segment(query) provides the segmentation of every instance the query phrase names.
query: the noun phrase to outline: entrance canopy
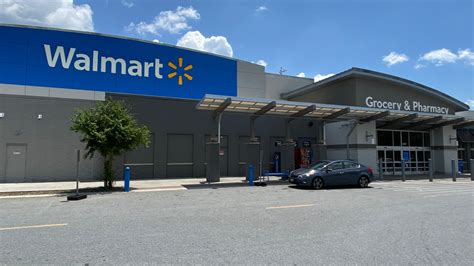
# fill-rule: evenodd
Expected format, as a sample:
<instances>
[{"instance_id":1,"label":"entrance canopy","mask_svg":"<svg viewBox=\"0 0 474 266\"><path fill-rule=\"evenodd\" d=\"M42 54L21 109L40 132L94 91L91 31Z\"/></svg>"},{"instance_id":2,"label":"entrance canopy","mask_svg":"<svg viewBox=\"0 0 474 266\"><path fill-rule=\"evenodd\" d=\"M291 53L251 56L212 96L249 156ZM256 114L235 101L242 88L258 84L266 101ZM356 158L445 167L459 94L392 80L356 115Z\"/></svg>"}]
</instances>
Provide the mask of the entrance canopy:
<instances>
[{"instance_id":1,"label":"entrance canopy","mask_svg":"<svg viewBox=\"0 0 474 266\"><path fill-rule=\"evenodd\" d=\"M432 129L443 126L452 125L456 127L460 127L472 125L474 121L455 115L445 115L381 109L362 107L302 102L256 98L231 97L219 95L212 95L206 94L197 105L195 109L213 111L216 113L240 113L247 114L251 116L256 115L274 116L285 117L290 119L299 118L305 118L321 120L332 122L352 120L356 120L362 122L378 121L383 122L379 128L389 127L398 124L403 124L405 128L412 128L422 126Z\"/></svg>"}]
</instances>

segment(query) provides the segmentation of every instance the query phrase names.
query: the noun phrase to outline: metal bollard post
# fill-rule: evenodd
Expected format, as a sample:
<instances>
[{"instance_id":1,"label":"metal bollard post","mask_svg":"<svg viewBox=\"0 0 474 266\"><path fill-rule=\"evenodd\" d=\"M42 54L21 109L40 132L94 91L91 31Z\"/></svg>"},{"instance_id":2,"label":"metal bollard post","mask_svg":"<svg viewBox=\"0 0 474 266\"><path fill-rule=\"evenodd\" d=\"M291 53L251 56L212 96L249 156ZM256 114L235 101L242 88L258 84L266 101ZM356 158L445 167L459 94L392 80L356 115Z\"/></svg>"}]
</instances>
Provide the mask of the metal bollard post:
<instances>
[{"instance_id":1,"label":"metal bollard post","mask_svg":"<svg viewBox=\"0 0 474 266\"><path fill-rule=\"evenodd\" d=\"M430 159L432 158L428 159L429 173L429 181L432 182L433 182L433 170L432 159Z\"/></svg>"},{"instance_id":2,"label":"metal bollard post","mask_svg":"<svg viewBox=\"0 0 474 266\"><path fill-rule=\"evenodd\" d=\"M406 161L403 161L402 159L402 181L405 182L406 180L405 165Z\"/></svg>"},{"instance_id":3,"label":"metal bollard post","mask_svg":"<svg viewBox=\"0 0 474 266\"><path fill-rule=\"evenodd\" d=\"M474 181L474 159L470 159L470 167L471 177L471 181Z\"/></svg>"},{"instance_id":4,"label":"metal bollard post","mask_svg":"<svg viewBox=\"0 0 474 266\"><path fill-rule=\"evenodd\" d=\"M456 161L458 161L453 159L451 160L452 174L452 181L455 182L456 182L457 170L457 166Z\"/></svg>"},{"instance_id":5,"label":"metal bollard post","mask_svg":"<svg viewBox=\"0 0 474 266\"><path fill-rule=\"evenodd\" d=\"M131 174L130 167L128 166L126 166L124 170L124 190L125 192L129 192L130 190L130 180Z\"/></svg>"},{"instance_id":6,"label":"metal bollard post","mask_svg":"<svg viewBox=\"0 0 474 266\"><path fill-rule=\"evenodd\" d=\"M248 176L249 186L253 186L254 184L254 169L252 164L251 163L248 167Z\"/></svg>"},{"instance_id":7,"label":"metal bollard post","mask_svg":"<svg viewBox=\"0 0 474 266\"><path fill-rule=\"evenodd\" d=\"M380 160L378 161L378 165L379 179L382 180L383 180L382 163L382 160Z\"/></svg>"}]
</instances>

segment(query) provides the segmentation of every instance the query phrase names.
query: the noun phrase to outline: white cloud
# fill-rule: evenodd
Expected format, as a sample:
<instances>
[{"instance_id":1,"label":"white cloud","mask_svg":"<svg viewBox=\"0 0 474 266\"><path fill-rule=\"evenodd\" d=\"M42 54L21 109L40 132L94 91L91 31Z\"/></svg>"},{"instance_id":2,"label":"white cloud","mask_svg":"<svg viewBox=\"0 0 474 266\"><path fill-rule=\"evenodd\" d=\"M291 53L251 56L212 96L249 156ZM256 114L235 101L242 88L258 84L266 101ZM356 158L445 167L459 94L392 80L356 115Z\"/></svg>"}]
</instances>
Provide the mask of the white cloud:
<instances>
[{"instance_id":1,"label":"white cloud","mask_svg":"<svg viewBox=\"0 0 474 266\"><path fill-rule=\"evenodd\" d=\"M192 27L188 24L188 20L200 20L200 15L197 10L192 7L184 7L178 6L175 11L170 10L161 12L149 23L143 21L136 24L132 22L127 26L125 28L126 30L135 32L142 35L147 33L156 35L160 35L160 31L166 31L170 33L177 34L181 33L182 31L191 29Z\"/></svg>"},{"instance_id":2,"label":"white cloud","mask_svg":"<svg viewBox=\"0 0 474 266\"><path fill-rule=\"evenodd\" d=\"M409 60L409 58L408 56L404 54L400 54L392 51L387 55L383 57L383 62L385 62L389 67L393 65L405 62Z\"/></svg>"},{"instance_id":3,"label":"white cloud","mask_svg":"<svg viewBox=\"0 0 474 266\"><path fill-rule=\"evenodd\" d=\"M133 7L134 5L134 3L132 1L128 0L129 1L125 0L121 0L121 4L126 7L129 8Z\"/></svg>"},{"instance_id":4,"label":"white cloud","mask_svg":"<svg viewBox=\"0 0 474 266\"><path fill-rule=\"evenodd\" d=\"M298 74L297 77L305 77L305 73L303 72L302 72Z\"/></svg>"},{"instance_id":5,"label":"white cloud","mask_svg":"<svg viewBox=\"0 0 474 266\"><path fill-rule=\"evenodd\" d=\"M268 65L267 62L261 59L262 60L258 60L256 63L256 64L266 67Z\"/></svg>"},{"instance_id":6,"label":"white cloud","mask_svg":"<svg viewBox=\"0 0 474 266\"><path fill-rule=\"evenodd\" d=\"M473 110L474 110L474 100L473 99L469 99L465 102L468 106L469 104L470 109Z\"/></svg>"},{"instance_id":7,"label":"white cloud","mask_svg":"<svg viewBox=\"0 0 474 266\"><path fill-rule=\"evenodd\" d=\"M73 0L50 0L46 1L24 0L0 0L0 21L4 23L35 25L45 26L69 29L87 31L94 31L94 25L92 16L93 12L91 8L88 4L76 5Z\"/></svg>"},{"instance_id":8,"label":"white cloud","mask_svg":"<svg viewBox=\"0 0 474 266\"><path fill-rule=\"evenodd\" d=\"M458 59L460 60L464 60L466 64L473 65L474 67L474 52L473 52L469 49L465 49L463 50L459 50L458 53Z\"/></svg>"},{"instance_id":9,"label":"white cloud","mask_svg":"<svg viewBox=\"0 0 474 266\"><path fill-rule=\"evenodd\" d=\"M160 43L161 42L157 39L153 39L152 42L156 43Z\"/></svg>"},{"instance_id":10,"label":"white cloud","mask_svg":"<svg viewBox=\"0 0 474 266\"><path fill-rule=\"evenodd\" d=\"M469 48L465 49L459 49L457 53L451 52L449 49L444 48L435 50L426 53L420 57L419 61L422 61L434 64L437 66L441 66L447 63L454 63L458 61L462 61L469 65L474 66L474 53Z\"/></svg>"},{"instance_id":11,"label":"white cloud","mask_svg":"<svg viewBox=\"0 0 474 266\"><path fill-rule=\"evenodd\" d=\"M456 54L452 53L449 49L443 48L442 49L430 51L431 52L426 53L422 56L421 56L420 60L425 61L432 63L433 63L437 66L440 66L446 63L454 63L458 58Z\"/></svg>"},{"instance_id":12,"label":"white cloud","mask_svg":"<svg viewBox=\"0 0 474 266\"><path fill-rule=\"evenodd\" d=\"M413 67L416 69L420 69L425 67L427 66L419 63L418 63Z\"/></svg>"},{"instance_id":13,"label":"white cloud","mask_svg":"<svg viewBox=\"0 0 474 266\"><path fill-rule=\"evenodd\" d=\"M268 10L269 9L265 6L260 6L254 11L259 12L263 12Z\"/></svg>"},{"instance_id":14,"label":"white cloud","mask_svg":"<svg viewBox=\"0 0 474 266\"><path fill-rule=\"evenodd\" d=\"M233 55L233 51L231 46L227 40L225 36L214 36L206 37L198 31L190 31L185 34L178 40L177 45L180 46L199 50L217 54L232 57Z\"/></svg>"},{"instance_id":15,"label":"white cloud","mask_svg":"<svg viewBox=\"0 0 474 266\"><path fill-rule=\"evenodd\" d=\"M330 77L336 75L332 73L329 74L325 75L318 74L315 76L314 77L314 82L317 82Z\"/></svg>"}]
</instances>

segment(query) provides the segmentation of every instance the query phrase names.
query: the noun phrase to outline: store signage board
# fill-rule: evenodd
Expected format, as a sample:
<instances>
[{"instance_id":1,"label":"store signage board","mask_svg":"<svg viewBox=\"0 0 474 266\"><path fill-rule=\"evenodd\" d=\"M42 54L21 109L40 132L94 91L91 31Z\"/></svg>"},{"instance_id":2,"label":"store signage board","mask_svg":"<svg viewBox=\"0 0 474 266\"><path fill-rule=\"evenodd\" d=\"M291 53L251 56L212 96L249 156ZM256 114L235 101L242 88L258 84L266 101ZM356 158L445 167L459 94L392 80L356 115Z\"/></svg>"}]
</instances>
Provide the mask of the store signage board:
<instances>
[{"instance_id":1,"label":"store signage board","mask_svg":"<svg viewBox=\"0 0 474 266\"><path fill-rule=\"evenodd\" d=\"M233 96L237 96L237 62L233 59L155 43L89 33L8 26L0 26L0 83L51 88L74 89L145 95L193 99L200 99L206 94L213 94Z\"/></svg>"},{"instance_id":2,"label":"store signage board","mask_svg":"<svg viewBox=\"0 0 474 266\"><path fill-rule=\"evenodd\" d=\"M403 102L379 100L371 96L367 96L365 100L365 105L368 107L373 108L394 110L403 111L423 112L427 113L448 114L449 112L449 108L440 106L428 105L423 104L421 101L415 100L404 100Z\"/></svg>"}]
</instances>

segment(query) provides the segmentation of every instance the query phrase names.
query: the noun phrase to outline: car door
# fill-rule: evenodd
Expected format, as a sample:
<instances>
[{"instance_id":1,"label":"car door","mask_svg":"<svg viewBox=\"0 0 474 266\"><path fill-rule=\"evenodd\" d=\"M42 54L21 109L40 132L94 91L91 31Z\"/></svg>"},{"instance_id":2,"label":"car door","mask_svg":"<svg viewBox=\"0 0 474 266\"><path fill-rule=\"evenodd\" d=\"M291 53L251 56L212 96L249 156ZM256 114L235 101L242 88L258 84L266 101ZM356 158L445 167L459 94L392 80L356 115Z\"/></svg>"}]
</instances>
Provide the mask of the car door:
<instances>
[{"instance_id":1,"label":"car door","mask_svg":"<svg viewBox=\"0 0 474 266\"><path fill-rule=\"evenodd\" d=\"M345 184L350 185L357 184L358 182L359 177L360 173L360 166L358 163L347 161L345 161L344 164L344 172L343 177Z\"/></svg>"},{"instance_id":2,"label":"car door","mask_svg":"<svg viewBox=\"0 0 474 266\"><path fill-rule=\"evenodd\" d=\"M344 172L343 166L343 162L342 161L338 161L332 163L327 166L327 171L325 172L325 176L324 181L326 185L339 185L343 184L343 179L342 175Z\"/></svg>"}]
</instances>

